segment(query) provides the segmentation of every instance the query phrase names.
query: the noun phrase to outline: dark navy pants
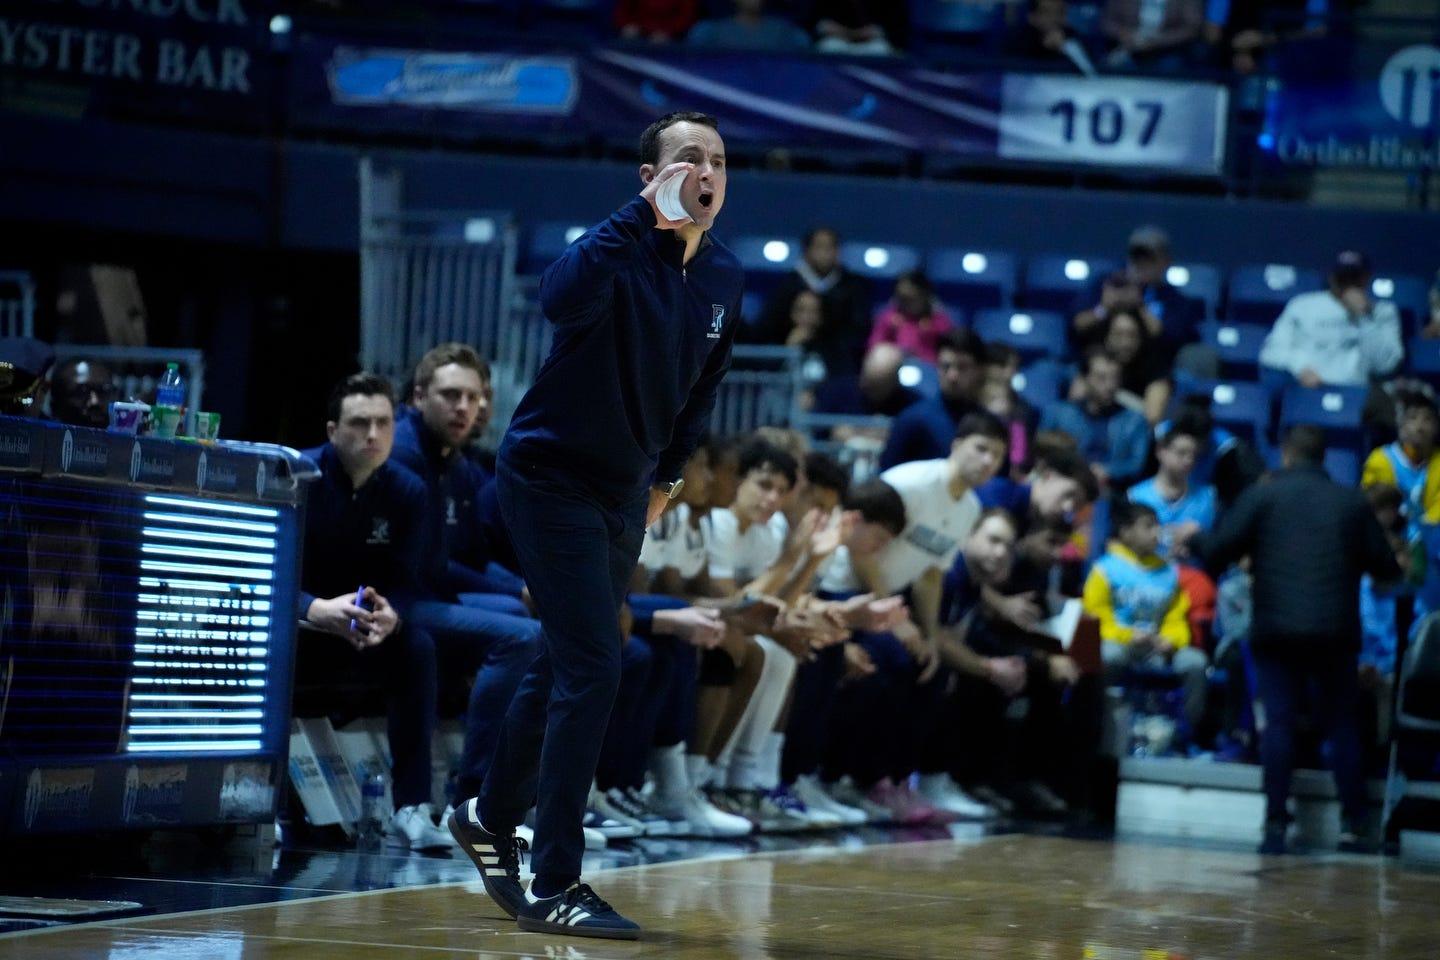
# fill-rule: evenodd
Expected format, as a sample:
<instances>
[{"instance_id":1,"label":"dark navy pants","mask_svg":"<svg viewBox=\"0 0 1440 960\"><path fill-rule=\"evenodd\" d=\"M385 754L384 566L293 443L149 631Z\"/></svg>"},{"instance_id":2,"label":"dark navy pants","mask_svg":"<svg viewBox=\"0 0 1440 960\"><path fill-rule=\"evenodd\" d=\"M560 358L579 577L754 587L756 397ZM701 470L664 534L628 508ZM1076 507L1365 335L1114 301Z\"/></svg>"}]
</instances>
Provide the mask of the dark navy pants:
<instances>
[{"instance_id":1,"label":"dark navy pants","mask_svg":"<svg viewBox=\"0 0 1440 960\"><path fill-rule=\"evenodd\" d=\"M505 713L528 668L541 647L539 622L533 619L469 605L424 601L412 605L408 620L434 637L436 648L448 668L476 672L467 709L465 745L454 800L459 801L475 795L493 757Z\"/></svg>"},{"instance_id":2,"label":"dark navy pants","mask_svg":"<svg viewBox=\"0 0 1440 960\"><path fill-rule=\"evenodd\" d=\"M552 473L510 463L503 456L497 465L497 497L543 629L543 642L506 714L496 755L480 793L481 822L493 832L519 826L532 803L538 806L533 866L540 889L549 895L562 890L580 876L584 844L582 822L591 783L620 680L622 641L618 615L643 542L647 490L622 507L613 509L580 492Z\"/></svg>"},{"instance_id":3,"label":"dark navy pants","mask_svg":"<svg viewBox=\"0 0 1440 960\"><path fill-rule=\"evenodd\" d=\"M1268 822L1288 822L1287 804L1294 765L1295 720L1308 688L1312 715L1330 743L1332 766L1343 815L1354 822L1362 820L1366 806L1357 719L1358 700L1357 655L1350 650L1317 646L1304 652L1289 650L1279 654L1256 651L1254 655L1259 696L1264 705L1265 727L1261 734L1260 748Z\"/></svg>"}]
</instances>

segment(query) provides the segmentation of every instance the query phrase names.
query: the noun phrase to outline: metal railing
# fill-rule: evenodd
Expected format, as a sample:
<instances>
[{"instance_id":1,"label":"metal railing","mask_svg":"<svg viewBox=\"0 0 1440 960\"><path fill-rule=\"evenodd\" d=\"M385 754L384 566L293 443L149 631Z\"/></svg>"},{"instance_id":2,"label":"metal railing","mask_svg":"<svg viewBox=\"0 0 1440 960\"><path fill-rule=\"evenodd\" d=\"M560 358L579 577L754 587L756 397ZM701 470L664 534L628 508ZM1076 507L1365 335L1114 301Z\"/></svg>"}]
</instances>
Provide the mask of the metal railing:
<instances>
[{"instance_id":1,"label":"metal railing","mask_svg":"<svg viewBox=\"0 0 1440 960\"><path fill-rule=\"evenodd\" d=\"M0 336L34 337L35 284L29 273L17 271L0 271Z\"/></svg>"}]
</instances>

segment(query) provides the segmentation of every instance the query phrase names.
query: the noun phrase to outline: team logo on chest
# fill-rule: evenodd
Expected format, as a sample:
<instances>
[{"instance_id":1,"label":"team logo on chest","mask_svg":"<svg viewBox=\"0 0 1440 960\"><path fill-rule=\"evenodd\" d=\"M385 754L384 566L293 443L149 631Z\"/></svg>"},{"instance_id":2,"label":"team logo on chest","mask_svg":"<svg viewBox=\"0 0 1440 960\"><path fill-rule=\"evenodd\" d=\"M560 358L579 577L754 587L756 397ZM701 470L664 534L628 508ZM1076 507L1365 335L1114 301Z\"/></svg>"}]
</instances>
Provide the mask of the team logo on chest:
<instances>
[{"instance_id":1,"label":"team logo on chest","mask_svg":"<svg viewBox=\"0 0 1440 960\"><path fill-rule=\"evenodd\" d=\"M708 339L720 339L726 311L724 306L717 304L712 304L712 318L710 331L708 334Z\"/></svg>"},{"instance_id":2,"label":"team logo on chest","mask_svg":"<svg viewBox=\"0 0 1440 960\"><path fill-rule=\"evenodd\" d=\"M388 518L375 516L372 520L372 532L366 544L373 545L388 545L390 541L390 526Z\"/></svg>"}]
</instances>

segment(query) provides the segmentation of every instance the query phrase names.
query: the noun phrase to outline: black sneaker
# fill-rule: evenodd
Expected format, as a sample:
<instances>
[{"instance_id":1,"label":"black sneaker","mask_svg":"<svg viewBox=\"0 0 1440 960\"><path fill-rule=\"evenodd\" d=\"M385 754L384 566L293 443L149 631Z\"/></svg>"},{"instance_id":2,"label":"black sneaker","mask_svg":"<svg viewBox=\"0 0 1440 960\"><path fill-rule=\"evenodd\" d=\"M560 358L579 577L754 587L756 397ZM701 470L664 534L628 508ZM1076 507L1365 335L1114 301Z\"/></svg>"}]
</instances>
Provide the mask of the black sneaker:
<instances>
[{"instance_id":1,"label":"black sneaker","mask_svg":"<svg viewBox=\"0 0 1440 960\"><path fill-rule=\"evenodd\" d=\"M534 897L529 890L525 891L517 920L519 929L527 932L557 934L605 939L638 940L642 929L637 924L621 915L595 893L588 884L576 882L559 895L542 899Z\"/></svg>"},{"instance_id":2,"label":"black sneaker","mask_svg":"<svg viewBox=\"0 0 1440 960\"><path fill-rule=\"evenodd\" d=\"M1264 828L1264 837L1258 851L1261 855L1283 855L1288 852L1287 843L1287 836L1288 824L1284 822L1267 821Z\"/></svg>"},{"instance_id":3,"label":"black sneaker","mask_svg":"<svg viewBox=\"0 0 1440 960\"><path fill-rule=\"evenodd\" d=\"M449 831L457 843L473 862L480 874L486 892L510 918L515 919L525 902L524 889L520 881L519 854L529 850L526 841L511 834L507 836L493 834L482 828L478 814L478 800L474 798L466 801L453 811L447 820Z\"/></svg>"},{"instance_id":4,"label":"black sneaker","mask_svg":"<svg viewBox=\"0 0 1440 960\"><path fill-rule=\"evenodd\" d=\"M1342 819L1342 824L1338 839L1338 848L1340 852L1356 854L1374 854L1380 851L1379 844L1372 840L1370 835L1363 825L1350 820Z\"/></svg>"}]
</instances>

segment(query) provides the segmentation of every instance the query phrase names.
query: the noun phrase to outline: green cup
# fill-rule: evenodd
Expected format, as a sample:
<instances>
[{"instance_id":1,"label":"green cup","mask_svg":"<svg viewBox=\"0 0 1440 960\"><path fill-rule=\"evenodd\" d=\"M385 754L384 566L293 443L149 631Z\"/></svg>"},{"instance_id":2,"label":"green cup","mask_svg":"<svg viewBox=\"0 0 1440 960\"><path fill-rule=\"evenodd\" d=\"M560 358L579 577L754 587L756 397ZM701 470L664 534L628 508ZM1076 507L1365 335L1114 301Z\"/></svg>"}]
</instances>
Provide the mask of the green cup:
<instances>
[{"instance_id":1,"label":"green cup","mask_svg":"<svg viewBox=\"0 0 1440 960\"><path fill-rule=\"evenodd\" d=\"M183 408L171 405L157 404L152 407L151 414L151 434L156 437L171 439L176 437L183 419Z\"/></svg>"},{"instance_id":2,"label":"green cup","mask_svg":"<svg viewBox=\"0 0 1440 960\"><path fill-rule=\"evenodd\" d=\"M190 433L191 438L201 441L213 441L218 440L222 415L212 412L198 411L193 415Z\"/></svg>"}]
</instances>

